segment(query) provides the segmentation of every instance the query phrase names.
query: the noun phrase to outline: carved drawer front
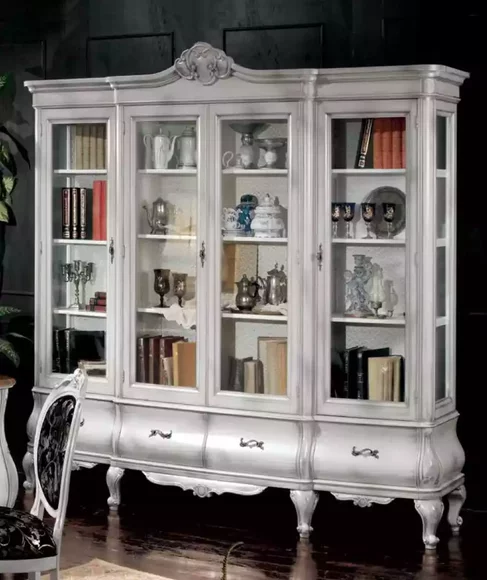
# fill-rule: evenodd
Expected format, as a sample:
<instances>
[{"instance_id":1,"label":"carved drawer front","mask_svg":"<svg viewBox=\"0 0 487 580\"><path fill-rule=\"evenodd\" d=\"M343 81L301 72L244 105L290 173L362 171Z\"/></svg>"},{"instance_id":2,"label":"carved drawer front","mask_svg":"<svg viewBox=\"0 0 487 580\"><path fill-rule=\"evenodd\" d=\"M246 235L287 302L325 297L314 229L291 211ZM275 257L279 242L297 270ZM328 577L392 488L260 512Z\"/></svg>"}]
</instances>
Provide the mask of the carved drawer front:
<instances>
[{"instance_id":1,"label":"carved drawer front","mask_svg":"<svg viewBox=\"0 0 487 580\"><path fill-rule=\"evenodd\" d=\"M136 460L197 467L202 467L203 442L206 429L206 423L203 415L197 413L176 411L164 409L147 408L130 405L122 407L122 428L120 438L119 451L122 457Z\"/></svg>"},{"instance_id":2,"label":"carved drawer front","mask_svg":"<svg viewBox=\"0 0 487 580\"><path fill-rule=\"evenodd\" d=\"M115 412L114 403L107 401L85 399L82 409L80 427L76 446L76 450L87 453L98 453L112 455L112 436L114 425Z\"/></svg>"},{"instance_id":3,"label":"carved drawer front","mask_svg":"<svg viewBox=\"0 0 487 580\"><path fill-rule=\"evenodd\" d=\"M208 468L219 471L293 478L297 477L297 458L300 436L297 425L291 422L213 415L210 419L209 432L206 449L207 464Z\"/></svg>"},{"instance_id":4,"label":"carved drawer front","mask_svg":"<svg viewBox=\"0 0 487 580\"><path fill-rule=\"evenodd\" d=\"M363 483L406 486L416 486L416 473L418 458L418 451L416 430L404 428L330 423L319 423L317 439L313 458L314 478L323 481L342 481L350 483Z\"/></svg>"}]
</instances>

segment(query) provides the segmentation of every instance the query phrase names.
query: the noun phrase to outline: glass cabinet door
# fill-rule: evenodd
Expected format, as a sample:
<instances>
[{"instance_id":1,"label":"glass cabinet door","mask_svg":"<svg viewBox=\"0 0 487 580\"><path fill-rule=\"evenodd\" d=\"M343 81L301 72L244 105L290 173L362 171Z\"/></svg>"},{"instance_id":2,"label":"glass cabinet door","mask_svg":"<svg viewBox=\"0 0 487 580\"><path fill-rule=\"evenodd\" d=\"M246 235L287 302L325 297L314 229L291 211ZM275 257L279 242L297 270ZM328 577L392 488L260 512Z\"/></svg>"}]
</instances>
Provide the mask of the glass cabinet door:
<instances>
[{"instance_id":1,"label":"glass cabinet door","mask_svg":"<svg viewBox=\"0 0 487 580\"><path fill-rule=\"evenodd\" d=\"M53 383L59 381L59 375L73 372L81 360L91 364L89 390L103 392L110 390L110 368L107 363L111 337L107 332L107 311L113 298L110 292L109 281L110 258L108 248L114 222L107 218L113 208L111 180L109 176L109 125L105 119L97 121L52 122L50 135L52 152L48 180L52 189L50 241L46 252L51 264L50 291L48 296L51 319L49 341L51 355L47 357L50 367L44 371Z\"/></svg>"},{"instance_id":2,"label":"glass cabinet door","mask_svg":"<svg viewBox=\"0 0 487 580\"><path fill-rule=\"evenodd\" d=\"M292 114L265 117L261 114L256 116L220 117L217 131L219 145L216 162L216 189L218 197L215 204L217 255L221 257L215 304L219 312L216 331L219 341L217 346L220 362L214 385L214 403L229 406L264 409L287 405L291 396L289 376L290 328L292 328L291 297L293 290L289 282L295 272L289 252L295 242L291 209L293 202L291 180L291 136Z\"/></svg>"},{"instance_id":3,"label":"glass cabinet door","mask_svg":"<svg viewBox=\"0 0 487 580\"><path fill-rule=\"evenodd\" d=\"M148 117L146 109L140 116L130 112L130 132L126 151L131 151L127 162L131 172L129 180L131 190L124 196L129 204L128 215L130 236L129 245L134 251L131 273L130 310L132 328L130 350L131 367L129 396L144 397L144 388L160 389L159 396L165 400L186 401L200 400L204 393L202 388L198 337L201 319L197 298L201 282L199 271L201 266L199 237L201 233L198 211L201 183L201 117L197 110L190 117L186 106L184 117L164 113Z\"/></svg>"},{"instance_id":4,"label":"glass cabinet door","mask_svg":"<svg viewBox=\"0 0 487 580\"><path fill-rule=\"evenodd\" d=\"M407 387L408 333L407 325L408 305L408 220L411 203L408 177L407 144L410 137L406 112L373 117L358 114L346 116L331 115L326 118L328 152L321 149L327 171L325 179L330 194L321 215L328 223L330 238L328 249L330 270L321 277L318 298L320 304L327 302L327 307L319 306L331 349L326 389L319 388L319 398L327 413L380 415L390 413L386 407L400 406L404 409L409 396ZM318 225L318 234L321 240L324 235L323 225ZM324 206L324 196L320 203Z\"/></svg>"},{"instance_id":5,"label":"glass cabinet door","mask_svg":"<svg viewBox=\"0 0 487 580\"><path fill-rule=\"evenodd\" d=\"M453 155L452 150L453 146L452 133L453 115L444 112L436 114L436 193L435 197L436 213L436 253L435 257L436 271L436 321L435 344L435 399L439 406L444 406L445 399L454 397L454 345L453 334L454 330L455 294L455 274L450 267L453 262L451 253L455 243L454 238L455 227L453 214L455 206L454 201L454 180L452 163Z\"/></svg>"}]
</instances>

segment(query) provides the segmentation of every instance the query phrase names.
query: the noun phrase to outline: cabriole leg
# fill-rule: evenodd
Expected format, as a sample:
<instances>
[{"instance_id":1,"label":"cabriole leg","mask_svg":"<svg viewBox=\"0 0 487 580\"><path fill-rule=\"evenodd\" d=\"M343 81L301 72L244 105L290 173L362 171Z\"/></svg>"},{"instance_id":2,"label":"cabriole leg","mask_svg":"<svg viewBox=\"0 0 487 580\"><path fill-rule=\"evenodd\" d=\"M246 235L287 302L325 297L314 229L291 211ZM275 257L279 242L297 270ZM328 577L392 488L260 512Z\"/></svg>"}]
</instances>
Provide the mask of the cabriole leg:
<instances>
[{"instance_id":1,"label":"cabriole leg","mask_svg":"<svg viewBox=\"0 0 487 580\"><path fill-rule=\"evenodd\" d=\"M442 516L444 507L441 499L423 500L414 500L415 507L421 517L423 525L423 541L427 550L434 550L439 542L436 532L437 528Z\"/></svg>"},{"instance_id":2,"label":"cabriole leg","mask_svg":"<svg viewBox=\"0 0 487 580\"><path fill-rule=\"evenodd\" d=\"M314 511L318 502L319 497L317 492L310 490L312 491L290 490L290 496L296 510L298 523L297 530L301 539L308 539L313 530L311 523Z\"/></svg>"},{"instance_id":3,"label":"cabriole leg","mask_svg":"<svg viewBox=\"0 0 487 580\"><path fill-rule=\"evenodd\" d=\"M448 502L449 506L447 515L449 524L453 535L458 535L461 526L463 522L463 518L459 515L462 507L466 499L466 489L464 485L463 485L458 488L452 491L448 496Z\"/></svg>"},{"instance_id":4,"label":"cabriole leg","mask_svg":"<svg viewBox=\"0 0 487 580\"><path fill-rule=\"evenodd\" d=\"M106 480L109 491L109 497L107 501L110 510L117 510L121 500L120 487L120 481L123 475L125 470L119 467L110 466L107 472Z\"/></svg>"},{"instance_id":5,"label":"cabriole leg","mask_svg":"<svg viewBox=\"0 0 487 580\"><path fill-rule=\"evenodd\" d=\"M24 489L28 492L32 492L35 487L35 478L34 461L33 454L29 451L27 451L24 456L22 462L22 466L25 476L25 480L23 484Z\"/></svg>"}]
</instances>

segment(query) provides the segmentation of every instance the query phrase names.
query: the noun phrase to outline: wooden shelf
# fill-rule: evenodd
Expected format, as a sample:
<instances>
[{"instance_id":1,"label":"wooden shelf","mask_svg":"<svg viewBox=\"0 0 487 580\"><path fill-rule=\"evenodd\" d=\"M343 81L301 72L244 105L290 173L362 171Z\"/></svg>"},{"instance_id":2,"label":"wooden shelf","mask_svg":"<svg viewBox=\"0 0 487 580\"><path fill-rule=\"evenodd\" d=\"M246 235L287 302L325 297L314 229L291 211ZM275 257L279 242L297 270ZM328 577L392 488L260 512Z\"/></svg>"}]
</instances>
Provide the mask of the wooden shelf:
<instances>
[{"instance_id":1,"label":"wooden shelf","mask_svg":"<svg viewBox=\"0 0 487 580\"><path fill-rule=\"evenodd\" d=\"M439 327L446 326L448 322L448 320L446 316L441 316L443 317L437 317L436 320L436 327Z\"/></svg>"},{"instance_id":2,"label":"wooden shelf","mask_svg":"<svg viewBox=\"0 0 487 580\"><path fill-rule=\"evenodd\" d=\"M98 240L76 239L53 239L53 245L80 245L85 246L83 245L94 246L106 246L107 243L106 240Z\"/></svg>"},{"instance_id":3,"label":"wooden shelf","mask_svg":"<svg viewBox=\"0 0 487 580\"><path fill-rule=\"evenodd\" d=\"M107 175L107 169L57 169L52 172L57 175L75 176L78 175Z\"/></svg>"},{"instance_id":4,"label":"wooden shelf","mask_svg":"<svg viewBox=\"0 0 487 580\"><path fill-rule=\"evenodd\" d=\"M438 238L436 241L436 247L446 247L447 245L447 240L444 238Z\"/></svg>"},{"instance_id":5,"label":"wooden shelf","mask_svg":"<svg viewBox=\"0 0 487 580\"><path fill-rule=\"evenodd\" d=\"M256 244L273 245L284 245L288 243L288 238L262 238L247 236L222 236L222 241L225 243L242 243L247 244L252 243Z\"/></svg>"},{"instance_id":6,"label":"wooden shelf","mask_svg":"<svg viewBox=\"0 0 487 580\"><path fill-rule=\"evenodd\" d=\"M333 244L342 245L367 246L375 245L378 246L405 246L407 240L403 239L386 239L378 238L380 239L372 238L368 239L356 238L335 238L331 240Z\"/></svg>"},{"instance_id":7,"label":"wooden shelf","mask_svg":"<svg viewBox=\"0 0 487 580\"><path fill-rule=\"evenodd\" d=\"M222 318L229 319L243 320L259 322L279 322L277 323L287 322L288 317L280 314L264 314L242 313L238 313L228 312L222 311Z\"/></svg>"},{"instance_id":8,"label":"wooden shelf","mask_svg":"<svg viewBox=\"0 0 487 580\"><path fill-rule=\"evenodd\" d=\"M181 176L188 175L186 176L193 175L191 176L197 175L198 171L197 168L182 168L180 169L139 169L137 173L144 175L177 175Z\"/></svg>"},{"instance_id":9,"label":"wooden shelf","mask_svg":"<svg viewBox=\"0 0 487 580\"><path fill-rule=\"evenodd\" d=\"M235 175L258 176L286 176L288 173L288 169L273 168L251 169L247 169L231 167L222 170L222 173L228 175Z\"/></svg>"},{"instance_id":10,"label":"wooden shelf","mask_svg":"<svg viewBox=\"0 0 487 580\"><path fill-rule=\"evenodd\" d=\"M68 308L54 308L52 313L56 314L81 317L105 318L106 318L106 312L97 312L80 310L76 310Z\"/></svg>"},{"instance_id":11,"label":"wooden shelf","mask_svg":"<svg viewBox=\"0 0 487 580\"><path fill-rule=\"evenodd\" d=\"M436 177L439 178L447 178L448 176L448 171L444 169L437 169L436 172Z\"/></svg>"},{"instance_id":12,"label":"wooden shelf","mask_svg":"<svg viewBox=\"0 0 487 580\"><path fill-rule=\"evenodd\" d=\"M333 175L372 175L376 176L383 175L406 175L406 169L380 169L366 168L362 169L352 168L345 168L343 169L333 169L332 172Z\"/></svg>"},{"instance_id":13,"label":"wooden shelf","mask_svg":"<svg viewBox=\"0 0 487 580\"><path fill-rule=\"evenodd\" d=\"M380 318L358 318L346 316L339 314L333 314L332 317L332 322L337 323L352 324L369 326L367 325L376 326L405 326L406 322L404 317Z\"/></svg>"},{"instance_id":14,"label":"wooden shelf","mask_svg":"<svg viewBox=\"0 0 487 580\"><path fill-rule=\"evenodd\" d=\"M138 234L138 239L151 240L155 240L155 241L159 240L178 241L194 241L197 239L197 235L181 234L182 235L176 234L169 234L165 235L153 234Z\"/></svg>"}]
</instances>

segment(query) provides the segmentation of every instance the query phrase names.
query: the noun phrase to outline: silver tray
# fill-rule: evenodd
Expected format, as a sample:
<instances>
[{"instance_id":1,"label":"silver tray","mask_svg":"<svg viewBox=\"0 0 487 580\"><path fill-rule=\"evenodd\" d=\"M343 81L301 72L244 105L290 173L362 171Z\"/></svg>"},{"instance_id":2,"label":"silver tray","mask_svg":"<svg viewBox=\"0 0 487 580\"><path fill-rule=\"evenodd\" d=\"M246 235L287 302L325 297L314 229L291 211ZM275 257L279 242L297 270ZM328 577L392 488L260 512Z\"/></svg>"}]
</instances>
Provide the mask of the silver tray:
<instances>
[{"instance_id":1,"label":"silver tray","mask_svg":"<svg viewBox=\"0 0 487 580\"><path fill-rule=\"evenodd\" d=\"M404 230L406 225L406 196L400 189L390 186L383 186L373 190L364 198L363 203L376 203L376 213L374 219L371 224L371 231L379 238L387 238L387 225L383 218L383 214L382 203L392 203L396 204L394 220L391 227L391 235L396 236Z\"/></svg>"}]
</instances>

